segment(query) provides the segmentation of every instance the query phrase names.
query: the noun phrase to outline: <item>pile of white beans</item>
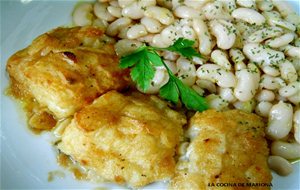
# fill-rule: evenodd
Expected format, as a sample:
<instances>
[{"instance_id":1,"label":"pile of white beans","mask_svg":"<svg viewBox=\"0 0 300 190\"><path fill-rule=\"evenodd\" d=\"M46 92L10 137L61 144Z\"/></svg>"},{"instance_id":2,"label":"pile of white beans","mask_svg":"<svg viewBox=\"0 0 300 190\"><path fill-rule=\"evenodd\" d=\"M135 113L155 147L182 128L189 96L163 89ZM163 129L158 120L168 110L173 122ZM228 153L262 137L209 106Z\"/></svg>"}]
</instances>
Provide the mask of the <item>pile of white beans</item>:
<instances>
[{"instance_id":1,"label":"pile of white beans","mask_svg":"<svg viewBox=\"0 0 300 190\"><path fill-rule=\"evenodd\" d=\"M187 85L191 87L199 94L205 96L209 103L210 107L218 110L239 109L249 112L253 112L265 118L268 122L266 129L267 136L271 141L271 155L268 160L271 168L281 175L287 175L293 171L289 161L300 157L300 64L300 18L285 1L277 0L198 0L100 0L93 3L82 3L75 7L73 14L74 24L79 26L92 25L105 28L107 36L114 37L117 41L115 47L117 54L121 56L131 52L144 43L158 47L168 47L177 39L181 37L195 41L195 47L206 59L196 58L189 60L170 52L162 52L161 55L171 71ZM157 66L155 76L147 93L156 94L163 85L167 83L169 77L165 68Z\"/></svg>"}]
</instances>

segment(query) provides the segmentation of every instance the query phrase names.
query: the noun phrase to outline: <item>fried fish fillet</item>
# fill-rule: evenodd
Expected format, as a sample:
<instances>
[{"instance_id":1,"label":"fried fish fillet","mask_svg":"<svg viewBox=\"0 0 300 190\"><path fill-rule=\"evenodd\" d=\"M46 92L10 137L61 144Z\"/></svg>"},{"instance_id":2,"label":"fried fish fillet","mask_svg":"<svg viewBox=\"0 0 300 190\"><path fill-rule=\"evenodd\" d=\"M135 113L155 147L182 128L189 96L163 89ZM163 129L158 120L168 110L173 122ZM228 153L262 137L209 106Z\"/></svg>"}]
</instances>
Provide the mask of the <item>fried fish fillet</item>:
<instances>
[{"instance_id":1,"label":"fried fish fillet","mask_svg":"<svg viewBox=\"0 0 300 190\"><path fill-rule=\"evenodd\" d=\"M57 146L64 154L69 155L80 164L89 170L94 171L95 175L89 178L95 177L98 175L109 181L116 182L120 184L127 184L134 187L142 186L155 181L169 179L174 175L175 165L174 157L176 148L183 136L182 127L187 121L184 115L168 108L167 104L155 96L149 96L138 93L134 93L125 96L115 91L111 91L103 95L94 101L91 105L87 106L75 114L73 120L66 128L62 136L62 141Z\"/></svg>"},{"instance_id":2,"label":"fried fish fillet","mask_svg":"<svg viewBox=\"0 0 300 190\"><path fill-rule=\"evenodd\" d=\"M35 39L30 46L14 54L8 61L7 68L15 94L19 94L21 98L28 97L32 97L43 107L47 107L56 118L61 118L69 116L73 114L78 110L87 105L102 94L110 90L120 90L127 87L129 83L129 76L127 70L121 70L118 66L118 58L115 54L112 43L107 43L107 38L101 29L90 26L86 27L58 28L44 34Z\"/></svg>"},{"instance_id":3,"label":"fried fish fillet","mask_svg":"<svg viewBox=\"0 0 300 190\"><path fill-rule=\"evenodd\" d=\"M186 154L181 157L177 165L176 173L170 184L170 189L187 190L194 190L215 189L220 187L212 186L212 184L227 185L229 186L222 186L222 189L268 189L268 187L250 187L255 183L270 183L272 178L270 171L267 165L267 158L269 151L267 147L267 143L264 137L264 125L261 119L255 115L236 110L220 112L211 110L196 114L191 119L187 133L191 139L191 141L186 150Z\"/></svg>"}]
</instances>

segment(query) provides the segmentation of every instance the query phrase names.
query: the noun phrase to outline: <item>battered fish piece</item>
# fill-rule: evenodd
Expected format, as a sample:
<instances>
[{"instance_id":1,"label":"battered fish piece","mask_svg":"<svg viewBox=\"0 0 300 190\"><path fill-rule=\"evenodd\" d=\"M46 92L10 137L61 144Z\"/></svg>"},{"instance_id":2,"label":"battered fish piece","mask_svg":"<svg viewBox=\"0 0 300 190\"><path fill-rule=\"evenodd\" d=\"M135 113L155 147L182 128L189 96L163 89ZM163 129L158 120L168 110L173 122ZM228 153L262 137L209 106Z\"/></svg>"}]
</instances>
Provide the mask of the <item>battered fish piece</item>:
<instances>
[{"instance_id":1,"label":"battered fish piece","mask_svg":"<svg viewBox=\"0 0 300 190\"><path fill-rule=\"evenodd\" d=\"M115 91L110 91L94 101L91 105L87 106L75 114L73 120L66 128L62 136L62 141L57 146L64 154L69 155L80 164L86 168L93 171L94 175L87 178L94 178L98 175L109 181L115 182L121 184L127 184L134 187L140 187L159 180L166 180L173 177L175 169L175 162L174 157L176 149L183 137L182 126L187 122L184 114L179 113L169 108L166 103L155 96L148 96L135 92L130 95L123 95Z\"/></svg>"},{"instance_id":2,"label":"battered fish piece","mask_svg":"<svg viewBox=\"0 0 300 190\"><path fill-rule=\"evenodd\" d=\"M108 38L104 35L104 31L96 27L88 26L89 27L58 28L44 34L35 39L30 46L16 53L8 59L7 70L12 82L12 88L15 94L20 98L33 98L39 103L41 107L47 107L54 116L58 119L72 115L86 105L90 104L91 102L102 94L110 90L121 90L127 87L130 81L128 70L123 70L118 67L118 58L115 54L113 44L107 42Z\"/></svg>"},{"instance_id":3,"label":"battered fish piece","mask_svg":"<svg viewBox=\"0 0 300 190\"><path fill-rule=\"evenodd\" d=\"M267 147L267 143L264 137L264 124L258 116L240 111L234 110L220 112L212 110L210 110L197 114L191 118L187 133L191 139L191 141L187 148L186 154L181 157L177 165L176 176L171 180L170 189L187 190L195 190L214 189L218 188L225 189L270 189L267 187L247 187L247 183L270 183L272 178L267 163L267 158L269 151ZM242 182L246 187L208 187L209 182L210 184L225 183L234 183L237 185Z\"/></svg>"}]
</instances>

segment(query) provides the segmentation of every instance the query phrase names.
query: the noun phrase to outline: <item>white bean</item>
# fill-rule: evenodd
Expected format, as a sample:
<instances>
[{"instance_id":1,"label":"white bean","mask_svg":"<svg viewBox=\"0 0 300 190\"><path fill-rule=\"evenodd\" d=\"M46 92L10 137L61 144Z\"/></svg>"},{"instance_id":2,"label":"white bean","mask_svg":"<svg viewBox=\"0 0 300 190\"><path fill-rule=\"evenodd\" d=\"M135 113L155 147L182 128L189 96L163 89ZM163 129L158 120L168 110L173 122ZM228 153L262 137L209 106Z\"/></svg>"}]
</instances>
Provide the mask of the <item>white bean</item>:
<instances>
[{"instance_id":1,"label":"white bean","mask_svg":"<svg viewBox=\"0 0 300 190\"><path fill-rule=\"evenodd\" d=\"M283 35L274 39L271 39L267 41L266 42L267 45L273 48L277 48L287 45L291 42L293 41L295 35L293 34L295 33L287 33Z\"/></svg>"},{"instance_id":2,"label":"white bean","mask_svg":"<svg viewBox=\"0 0 300 190\"><path fill-rule=\"evenodd\" d=\"M115 51L118 56L121 57L129 54L136 50L136 49L142 45L142 43L136 40L122 39L121 40L117 40L119 41L115 44L114 48L115 46Z\"/></svg>"},{"instance_id":3,"label":"white bean","mask_svg":"<svg viewBox=\"0 0 300 190\"><path fill-rule=\"evenodd\" d=\"M233 62L236 63L243 62L245 59L245 57L242 52L238 49L232 48L234 49L230 49L229 54Z\"/></svg>"},{"instance_id":4,"label":"white bean","mask_svg":"<svg viewBox=\"0 0 300 190\"><path fill-rule=\"evenodd\" d=\"M295 105L299 105L300 103L300 91L297 92L297 93L291 96L287 97L288 100Z\"/></svg>"},{"instance_id":5,"label":"white bean","mask_svg":"<svg viewBox=\"0 0 300 190\"><path fill-rule=\"evenodd\" d=\"M162 54L163 58L168 60L175 61L179 58L179 55L176 53L169 51L163 51Z\"/></svg>"},{"instance_id":6,"label":"white bean","mask_svg":"<svg viewBox=\"0 0 300 190\"><path fill-rule=\"evenodd\" d=\"M172 1L166 0L156 0L156 1L159 6L167 8L171 10L172 8Z\"/></svg>"},{"instance_id":7,"label":"white bean","mask_svg":"<svg viewBox=\"0 0 300 190\"><path fill-rule=\"evenodd\" d=\"M117 36L122 39L127 39L128 38L127 35L128 30L132 27L132 24L129 25L121 28L120 29L119 34Z\"/></svg>"},{"instance_id":8,"label":"white bean","mask_svg":"<svg viewBox=\"0 0 300 190\"><path fill-rule=\"evenodd\" d=\"M145 27L143 26L145 25L140 24L136 24L132 26L130 26L132 27L128 29L127 34L128 39L136 39L140 37L144 36L148 34Z\"/></svg>"},{"instance_id":9,"label":"white bean","mask_svg":"<svg viewBox=\"0 0 300 190\"><path fill-rule=\"evenodd\" d=\"M153 18L157 20L161 23L165 25L169 25L174 22L174 17L171 11L165 8L156 6L149 6L151 7L147 7L147 8L144 14L145 14L145 16Z\"/></svg>"},{"instance_id":10,"label":"white bean","mask_svg":"<svg viewBox=\"0 0 300 190\"><path fill-rule=\"evenodd\" d=\"M222 3L224 7L227 12L232 13L232 11L236 9L237 7L235 1L236 0L222 0Z\"/></svg>"},{"instance_id":11,"label":"white bean","mask_svg":"<svg viewBox=\"0 0 300 190\"><path fill-rule=\"evenodd\" d=\"M294 25L294 27L295 25L298 32L299 35L299 32L300 18L299 14L295 13L295 12L288 14L285 18L286 21Z\"/></svg>"},{"instance_id":12,"label":"white bean","mask_svg":"<svg viewBox=\"0 0 300 190\"><path fill-rule=\"evenodd\" d=\"M194 30L191 26L185 25L183 25L181 31L182 29L182 32L183 38L188 39L194 41L196 41L196 34Z\"/></svg>"},{"instance_id":13,"label":"white bean","mask_svg":"<svg viewBox=\"0 0 300 190\"><path fill-rule=\"evenodd\" d=\"M205 91L197 85L192 85L192 89L196 91L200 96L204 96L203 95Z\"/></svg>"},{"instance_id":14,"label":"white bean","mask_svg":"<svg viewBox=\"0 0 300 190\"><path fill-rule=\"evenodd\" d=\"M284 32L283 31L281 28L274 26L270 26L272 27L267 27L257 31L252 34L247 38L247 42L254 43L259 43L267 39L279 36L280 35Z\"/></svg>"},{"instance_id":15,"label":"white bean","mask_svg":"<svg viewBox=\"0 0 300 190\"><path fill-rule=\"evenodd\" d=\"M254 26L249 24L245 22L236 22L235 25L240 34L244 34L243 35L248 33L251 34L253 32L253 28L258 26ZM249 35L245 36L248 37Z\"/></svg>"},{"instance_id":16,"label":"white bean","mask_svg":"<svg viewBox=\"0 0 300 190\"><path fill-rule=\"evenodd\" d=\"M121 8L124 8L135 2L135 0L118 0L118 3Z\"/></svg>"},{"instance_id":17,"label":"white bean","mask_svg":"<svg viewBox=\"0 0 300 190\"><path fill-rule=\"evenodd\" d=\"M172 2L172 8L174 9L178 7L179 6L184 5L184 1L180 0L171 0Z\"/></svg>"},{"instance_id":18,"label":"white bean","mask_svg":"<svg viewBox=\"0 0 300 190\"><path fill-rule=\"evenodd\" d=\"M116 18L107 11L108 4L107 3L103 3L97 2L94 5L94 14L99 18L105 20L109 22L115 20Z\"/></svg>"},{"instance_id":19,"label":"white bean","mask_svg":"<svg viewBox=\"0 0 300 190\"><path fill-rule=\"evenodd\" d=\"M214 50L211 54L211 60L218 65L219 65L225 69L227 70L231 70L231 65L229 61L226 53L222 51L217 49L218 50Z\"/></svg>"},{"instance_id":20,"label":"white bean","mask_svg":"<svg viewBox=\"0 0 300 190\"><path fill-rule=\"evenodd\" d=\"M300 47L300 38L296 38L294 42L294 44L296 47Z\"/></svg>"},{"instance_id":21,"label":"white bean","mask_svg":"<svg viewBox=\"0 0 300 190\"><path fill-rule=\"evenodd\" d=\"M232 19L231 15L227 12L223 10L223 6L222 2L218 1L213 1L215 2L208 3L202 8L202 12L204 13L206 19L211 20L215 19L219 19L232 20Z\"/></svg>"},{"instance_id":22,"label":"white bean","mask_svg":"<svg viewBox=\"0 0 300 190\"><path fill-rule=\"evenodd\" d=\"M293 168L291 164L285 159L279 156L269 156L268 160L268 164L270 168L278 174L282 176L286 176L293 172Z\"/></svg>"},{"instance_id":23,"label":"white bean","mask_svg":"<svg viewBox=\"0 0 300 190\"><path fill-rule=\"evenodd\" d=\"M197 74L198 78L203 79L209 80L215 83L215 82L221 87L225 87L223 88L230 87L235 87L236 83L237 82L235 77L234 74L222 68L221 66L213 64L204 64L197 69Z\"/></svg>"},{"instance_id":24,"label":"white bean","mask_svg":"<svg viewBox=\"0 0 300 190\"><path fill-rule=\"evenodd\" d=\"M108 12L113 16L119 18L122 16L122 9L119 7L112 6L108 6L107 9Z\"/></svg>"},{"instance_id":25,"label":"white bean","mask_svg":"<svg viewBox=\"0 0 300 190\"><path fill-rule=\"evenodd\" d=\"M289 45L285 46L284 45L283 49L286 55L291 57L295 57L300 59L300 47L293 46Z\"/></svg>"},{"instance_id":26,"label":"white bean","mask_svg":"<svg viewBox=\"0 0 300 190\"><path fill-rule=\"evenodd\" d=\"M199 1L191 0L185 0L184 3L184 4L197 10L201 10L201 9L206 3L210 1L211 0L203 0Z\"/></svg>"},{"instance_id":27,"label":"white bean","mask_svg":"<svg viewBox=\"0 0 300 190\"><path fill-rule=\"evenodd\" d=\"M267 101L271 102L275 99L275 95L273 91L264 89L262 90L258 93L256 95L256 97L255 97L257 101L261 102L263 101Z\"/></svg>"},{"instance_id":28,"label":"white bean","mask_svg":"<svg viewBox=\"0 0 300 190\"><path fill-rule=\"evenodd\" d=\"M233 90L230 88L218 88L218 92L222 99L226 100L227 102L232 103L236 101L237 100L235 96L234 95Z\"/></svg>"},{"instance_id":29,"label":"white bean","mask_svg":"<svg viewBox=\"0 0 300 190\"><path fill-rule=\"evenodd\" d=\"M176 74L178 70L176 65L177 64L172 61L168 60L164 60L164 61L167 66L171 71L173 74Z\"/></svg>"},{"instance_id":30,"label":"white bean","mask_svg":"<svg viewBox=\"0 0 300 190\"><path fill-rule=\"evenodd\" d=\"M193 57L192 60L192 62L196 65L203 65L205 62L205 60L201 58L197 57Z\"/></svg>"},{"instance_id":31,"label":"white bean","mask_svg":"<svg viewBox=\"0 0 300 190\"><path fill-rule=\"evenodd\" d=\"M92 15L93 7L91 3L82 3L75 7L75 8L72 14L72 18L75 25L78 26L82 26L91 25L92 23L93 13Z\"/></svg>"},{"instance_id":32,"label":"white bean","mask_svg":"<svg viewBox=\"0 0 300 190\"><path fill-rule=\"evenodd\" d=\"M294 24L282 19L280 15L280 14L275 11L266 11L264 12L263 13L263 14L267 20L268 24L272 26L279 26L285 28L289 30L294 31L296 30L296 28Z\"/></svg>"},{"instance_id":33,"label":"white bean","mask_svg":"<svg viewBox=\"0 0 300 190\"><path fill-rule=\"evenodd\" d=\"M211 93L216 93L217 89L216 91L216 87L214 83L209 80L202 79L198 79L196 82L196 83L201 89L205 89L209 91Z\"/></svg>"},{"instance_id":34,"label":"white bean","mask_svg":"<svg viewBox=\"0 0 300 190\"><path fill-rule=\"evenodd\" d=\"M248 69L242 69L236 73L236 76L238 81L236 86L234 90L234 93L235 97L241 101L247 101L251 100L254 96L259 86L259 79L257 81L257 77L256 75L257 73L252 72ZM259 77L259 73L258 76Z\"/></svg>"},{"instance_id":35,"label":"white bean","mask_svg":"<svg viewBox=\"0 0 300 190\"><path fill-rule=\"evenodd\" d=\"M263 117L268 117L270 111L273 105L272 103L265 101L261 101L263 102L260 102L256 105L255 112L259 115Z\"/></svg>"},{"instance_id":36,"label":"white bean","mask_svg":"<svg viewBox=\"0 0 300 190\"><path fill-rule=\"evenodd\" d=\"M203 20L199 18L195 18L197 19L193 19L193 27L198 37L200 42L199 45L199 51L201 54L208 55L211 53L212 49L212 45L211 41L212 41L210 33L208 30L207 26Z\"/></svg>"},{"instance_id":37,"label":"white bean","mask_svg":"<svg viewBox=\"0 0 300 190\"><path fill-rule=\"evenodd\" d=\"M139 7L143 7L154 6L156 5L156 0L138 0L138 3Z\"/></svg>"},{"instance_id":38,"label":"white bean","mask_svg":"<svg viewBox=\"0 0 300 190\"><path fill-rule=\"evenodd\" d=\"M156 94L158 93L160 88L168 82L169 78L169 76L165 68L163 67L156 67L156 69L154 77L151 81L151 84L148 89L144 92L138 88L141 92L149 94Z\"/></svg>"},{"instance_id":39,"label":"white bean","mask_svg":"<svg viewBox=\"0 0 300 190\"><path fill-rule=\"evenodd\" d=\"M279 92L280 96L287 97L289 97L295 95L299 90L300 92L300 82L296 81L294 82L288 84L288 85L281 88L280 88L278 92Z\"/></svg>"},{"instance_id":40,"label":"white bean","mask_svg":"<svg viewBox=\"0 0 300 190\"><path fill-rule=\"evenodd\" d=\"M252 9L246 8L237 8L239 9L235 9L232 13L232 16L236 19L242 20L251 24L259 25L263 25L261 24L265 23L265 19L263 15L262 15L258 12Z\"/></svg>"},{"instance_id":41,"label":"white bean","mask_svg":"<svg viewBox=\"0 0 300 190\"><path fill-rule=\"evenodd\" d=\"M261 0L257 1L258 10L259 9L262 11L271 11L273 8L274 7L271 1L272 0Z\"/></svg>"},{"instance_id":42,"label":"white bean","mask_svg":"<svg viewBox=\"0 0 300 190\"><path fill-rule=\"evenodd\" d=\"M288 101L286 97L281 96L278 94L276 94L275 97L276 100L279 101L287 102Z\"/></svg>"},{"instance_id":43,"label":"white bean","mask_svg":"<svg viewBox=\"0 0 300 190\"><path fill-rule=\"evenodd\" d=\"M180 18L194 18L199 16L199 11L196 10L196 9L186 6L179 6L173 11L174 13L174 15Z\"/></svg>"},{"instance_id":44,"label":"white bean","mask_svg":"<svg viewBox=\"0 0 300 190\"><path fill-rule=\"evenodd\" d=\"M299 144L300 142L300 110L299 108L295 111L293 121L294 123L294 127L293 125L294 129L294 135L295 139Z\"/></svg>"},{"instance_id":45,"label":"white bean","mask_svg":"<svg viewBox=\"0 0 300 190\"><path fill-rule=\"evenodd\" d=\"M154 35L154 36L151 43L149 44L152 46L161 48L165 48L169 46L169 44L164 43L163 39L162 38L161 34L158 34Z\"/></svg>"},{"instance_id":46,"label":"white bean","mask_svg":"<svg viewBox=\"0 0 300 190\"><path fill-rule=\"evenodd\" d=\"M147 30L148 32L153 33L157 33L161 31L162 30L162 26L158 20L148 17L143 17L141 20L141 24L143 24Z\"/></svg>"},{"instance_id":47,"label":"white bean","mask_svg":"<svg viewBox=\"0 0 300 190\"><path fill-rule=\"evenodd\" d=\"M281 87L286 86L286 82L280 77L275 77L275 82L277 82L280 86Z\"/></svg>"},{"instance_id":48,"label":"white bean","mask_svg":"<svg viewBox=\"0 0 300 190\"><path fill-rule=\"evenodd\" d=\"M180 25L183 25L181 26L185 25L192 26L193 24L193 19L185 18L179 20Z\"/></svg>"},{"instance_id":49,"label":"white bean","mask_svg":"<svg viewBox=\"0 0 300 190\"><path fill-rule=\"evenodd\" d=\"M235 71L238 71L246 68L246 64L244 63L245 57L242 52L238 49L236 49L232 48L234 49L230 49L229 54L231 59L234 63L234 67Z\"/></svg>"},{"instance_id":50,"label":"white bean","mask_svg":"<svg viewBox=\"0 0 300 190\"><path fill-rule=\"evenodd\" d=\"M131 19L130 19L126 17L122 17L118 19L113 22L107 27L106 34L108 34L110 36L116 36L120 31L120 29L125 27L131 24Z\"/></svg>"},{"instance_id":51,"label":"white bean","mask_svg":"<svg viewBox=\"0 0 300 190\"><path fill-rule=\"evenodd\" d=\"M173 44L176 40L177 39L181 36L174 25L171 25L167 27L162 30L161 35L161 39L162 39L164 44L168 44L166 45L169 46Z\"/></svg>"},{"instance_id":52,"label":"white bean","mask_svg":"<svg viewBox=\"0 0 300 190\"><path fill-rule=\"evenodd\" d=\"M117 7L121 8L120 7L119 4L117 0L112 0L108 2L110 6Z\"/></svg>"},{"instance_id":53,"label":"white bean","mask_svg":"<svg viewBox=\"0 0 300 190\"><path fill-rule=\"evenodd\" d=\"M292 63L287 60L285 60L279 64L279 68L281 75L282 79L283 79L288 82L294 82L296 81L298 77L297 72Z\"/></svg>"},{"instance_id":54,"label":"white bean","mask_svg":"<svg viewBox=\"0 0 300 190\"><path fill-rule=\"evenodd\" d=\"M233 105L236 109L241 110L246 112L251 113L254 111L255 107L255 102L252 98L252 100L244 102L240 101L237 101L233 103Z\"/></svg>"},{"instance_id":55,"label":"white bean","mask_svg":"<svg viewBox=\"0 0 300 190\"><path fill-rule=\"evenodd\" d=\"M283 86L285 86L285 84L282 84L278 77L273 77L269 75L263 74L261 77L260 84L260 88L264 88L270 90L275 90L281 88Z\"/></svg>"},{"instance_id":56,"label":"white bean","mask_svg":"<svg viewBox=\"0 0 300 190\"><path fill-rule=\"evenodd\" d=\"M247 66L249 71L250 72L254 74L255 78L255 79L258 83L260 80L260 74L261 74L259 69L257 65L255 63L251 62L249 62Z\"/></svg>"},{"instance_id":57,"label":"white bean","mask_svg":"<svg viewBox=\"0 0 300 190\"><path fill-rule=\"evenodd\" d=\"M298 73L299 77L300 75L300 59L296 57L288 57L288 59L294 66L294 67Z\"/></svg>"},{"instance_id":58,"label":"white bean","mask_svg":"<svg viewBox=\"0 0 300 190\"><path fill-rule=\"evenodd\" d=\"M177 58L176 65L178 70L177 74L179 79L185 84L189 86L191 86L195 83L196 79L196 70L195 65L191 63L188 59L181 57L178 60Z\"/></svg>"},{"instance_id":59,"label":"white bean","mask_svg":"<svg viewBox=\"0 0 300 190\"><path fill-rule=\"evenodd\" d=\"M279 69L271 65L266 65L268 66L263 66L262 69L264 73L268 75L273 76L275 77L280 75L280 71L278 70Z\"/></svg>"},{"instance_id":60,"label":"white bean","mask_svg":"<svg viewBox=\"0 0 300 190\"><path fill-rule=\"evenodd\" d=\"M214 94L211 94L205 97L205 98L208 104L209 108L218 110L222 110L228 106L228 102L223 99L219 96Z\"/></svg>"},{"instance_id":61,"label":"white bean","mask_svg":"<svg viewBox=\"0 0 300 190\"><path fill-rule=\"evenodd\" d=\"M280 102L272 106L272 107L269 114L269 118L268 125L266 129L266 134L273 139L281 139L288 135L292 127L293 113L293 108L291 104L285 103L281 101Z\"/></svg>"},{"instance_id":62,"label":"white bean","mask_svg":"<svg viewBox=\"0 0 300 190\"><path fill-rule=\"evenodd\" d=\"M234 68L236 72L246 68L246 64L243 62L237 62L239 63L235 63Z\"/></svg>"},{"instance_id":63,"label":"white bean","mask_svg":"<svg viewBox=\"0 0 300 190\"><path fill-rule=\"evenodd\" d=\"M243 7L254 8L256 4L255 5L255 0L237 0L237 4Z\"/></svg>"},{"instance_id":64,"label":"white bean","mask_svg":"<svg viewBox=\"0 0 300 190\"><path fill-rule=\"evenodd\" d=\"M284 54L282 52L271 49L263 46L257 43L248 43L244 45L243 50L244 54L248 57L247 58L254 62L261 64L264 66L271 65L278 65L279 62L285 58Z\"/></svg>"},{"instance_id":65,"label":"white bean","mask_svg":"<svg viewBox=\"0 0 300 190\"><path fill-rule=\"evenodd\" d=\"M123 8L122 10L122 14L125 18L126 17L133 19L139 19L143 17L144 15L144 11L138 4L138 2L135 2L131 4L130 5Z\"/></svg>"},{"instance_id":66,"label":"white bean","mask_svg":"<svg viewBox=\"0 0 300 190\"><path fill-rule=\"evenodd\" d=\"M279 11L283 17L285 17L290 14L294 12L293 8L291 7L289 3L281 0L272 0L274 5Z\"/></svg>"},{"instance_id":67,"label":"white bean","mask_svg":"<svg viewBox=\"0 0 300 190\"><path fill-rule=\"evenodd\" d=\"M98 18L94 20L93 19L93 24L91 25L104 29L102 30L106 30L107 26L108 26L108 22L104 20Z\"/></svg>"},{"instance_id":68,"label":"white bean","mask_svg":"<svg viewBox=\"0 0 300 190\"><path fill-rule=\"evenodd\" d=\"M151 43L153 41L154 35L155 34L150 34L137 38L138 41L145 43Z\"/></svg>"},{"instance_id":69,"label":"white bean","mask_svg":"<svg viewBox=\"0 0 300 190\"><path fill-rule=\"evenodd\" d=\"M227 50L225 49L230 49L234 44L236 39L235 30L234 26L230 23L223 20L222 24L221 25L221 20L217 21L218 20L214 20L210 22L209 25L211 29L212 34L217 38L217 46L222 49Z\"/></svg>"},{"instance_id":70,"label":"white bean","mask_svg":"<svg viewBox=\"0 0 300 190\"><path fill-rule=\"evenodd\" d=\"M298 142L290 143L282 141L273 141L271 147L271 153L274 155L280 156L286 159L295 159L300 158L300 144L296 143Z\"/></svg>"}]
</instances>

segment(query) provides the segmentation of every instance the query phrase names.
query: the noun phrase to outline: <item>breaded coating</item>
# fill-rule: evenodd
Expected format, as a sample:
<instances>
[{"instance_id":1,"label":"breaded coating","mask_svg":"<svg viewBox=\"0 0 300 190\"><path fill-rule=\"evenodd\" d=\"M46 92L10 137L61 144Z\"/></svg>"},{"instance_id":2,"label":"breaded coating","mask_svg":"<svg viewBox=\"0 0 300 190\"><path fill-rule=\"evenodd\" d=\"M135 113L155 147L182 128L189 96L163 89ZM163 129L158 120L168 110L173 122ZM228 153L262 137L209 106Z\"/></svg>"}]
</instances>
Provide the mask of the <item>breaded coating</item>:
<instances>
[{"instance_id":1,"label":"breaded coating","mask_svg":"<svg viewBox=\"0 0 300 190\"><path fill-rule=\"evenodd\" d=\"M67 126L62 136L62 141L58 144L58 148L65 154L69 155L80 164L86 168L93 171L95 177L98 175L109 181L136 187L140 187L158 180L166 180L173 177L175 169L175 162L174 157L176 149L183 137L182 126L187 122L184 114L179 113L169 108L166 103L155 96L148 96L135 92L130 95L123 95L115 91L110 91L94 101L91 105L87 106L75 114L71 124Z\"/></svg>"},{"instance_id":2,"label":"breaded coating","mask_svg":"<svg viewBox=\"0 0 300 190\"><path fill-rule=\"evenodd\" d=\"M266 186L260 187L252 187L257 183L265 183L270 184L272 178L267 163L267 159L269 152L266 141L264 137L264 124L260 118L254 114L247 113L237 110L233 110L221 112L209 110L204 112L195 114L190 121L187 133L191 140L184 154L180 157L176 167L176 173L170 184L170 189L187 190L224 189L270 189Z\"/></svg>"},{"instance_id":3,"label":"breaded coating","mask_svg":"<svg viewBox=\"0 0 300 190\"><path fill-rule=\"evenodd\" d=\"M90 26L88 27L58 28L44 34L35 39L31 45L24 49L16 53L8 59L7 70L12 82L12 88L15 94L21 98L31 97L37 101L42 107L47 107L54 116L58 119L72 115L78 110L87 105L102 94L110 90L120 90L125 88L129 85L130 78L127 70L123 70L118 67L118 58L115 54L112 43L107 43L107 38L101 29Z\"/></svg>"}]
</instances>

